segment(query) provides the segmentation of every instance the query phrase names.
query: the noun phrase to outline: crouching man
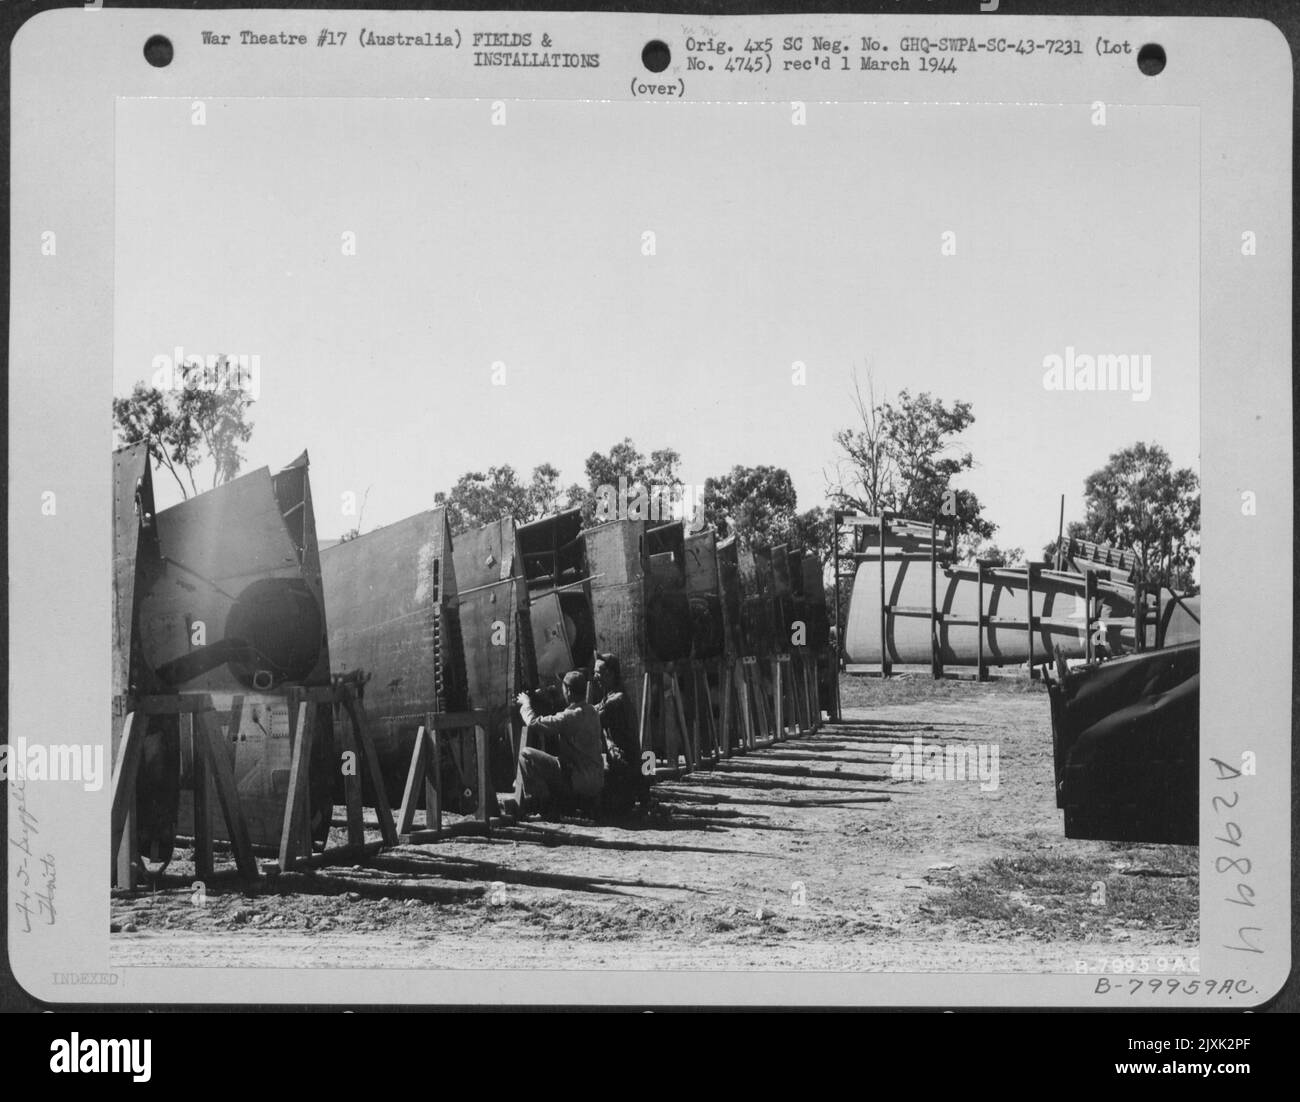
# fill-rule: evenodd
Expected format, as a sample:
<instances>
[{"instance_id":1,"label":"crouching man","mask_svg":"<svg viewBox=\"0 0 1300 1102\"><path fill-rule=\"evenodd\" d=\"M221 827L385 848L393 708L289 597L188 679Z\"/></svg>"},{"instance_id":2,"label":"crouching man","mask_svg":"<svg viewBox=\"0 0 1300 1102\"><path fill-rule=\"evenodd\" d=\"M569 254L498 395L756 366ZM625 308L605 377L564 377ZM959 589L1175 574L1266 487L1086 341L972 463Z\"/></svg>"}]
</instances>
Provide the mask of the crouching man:
<instances>
[{"instance_id":1,"label":"crouching man","mask_svg":"<svg viewBox=\"0 0 1300 1102\"><path fill-rule=\"evenodd\" d=\"M582 671L572 671L563 678L564 709L555 715L537 716L527 694L522 692L517 698L525 727L544 732L546 749L526 745L521 751L512 795L500 801L501 813L512 818L555 804L568 798L595 798L601 794L604 782L604 739L599 718L594 708L585 702L586 678Z\"/></svg>"},{"instance_id":2,"label":"crouching man","mask_svg":"<svg viewBox=\"0 0 1300 1102\"><path fill-rule=\"evenodd\" d=\"M637 803L648 804L649 779L642 774L640 755L638 720L634 706L624 690L619 659L613 654L599 654L595 661L593 681L600 698L595 705L604 734L607 765L605 791L607 807L616 815L627 814Z\"/></svg>"}]
</instances>

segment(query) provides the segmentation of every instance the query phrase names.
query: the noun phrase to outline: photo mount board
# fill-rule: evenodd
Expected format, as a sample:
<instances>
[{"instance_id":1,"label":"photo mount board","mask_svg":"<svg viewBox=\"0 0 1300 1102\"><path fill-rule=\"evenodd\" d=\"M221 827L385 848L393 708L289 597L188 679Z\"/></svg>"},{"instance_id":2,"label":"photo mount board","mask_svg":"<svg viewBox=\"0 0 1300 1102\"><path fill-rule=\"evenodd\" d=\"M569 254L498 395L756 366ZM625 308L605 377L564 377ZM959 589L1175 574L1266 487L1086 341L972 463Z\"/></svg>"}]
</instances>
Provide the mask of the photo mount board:
<instances>
[{"instance_id":1,"label":"photo mount board","mask_svg":"<svg viewBox=\"0 0 1300 1102\"><path fill-rule=\"evenodd\" d=\"M1277 992L1290 970L1292 489L1291 360L1291 56L1284 35L1266 21L1092 16L938 15L679 16L648 14L438 13L420 21L448 32L548 35L568 53L600 64L558 68L473 62L473 45L448 48L433 62L423 49L316 47L323 27L394 35L411 27L413 13L289 11L145 11L69 9L39 13L20 28L11 45L11 308L9 397L10 735L38 730L51 700L59 702L64 725L107 749L112 680L111 373L92 366L68 387L68 365L108 365L114 358L116 116L131 101L168 98L188 114L195 101L326 97L377 100L431 99L477 103L487 119L497 102L523 113L544 101L638 106L682 121L763 103L788 126L803 108L808 144L816 151L817 105L1018 105L1021 110L1055 110L1078 126L1077 143L1095 140L1098 104L1117 117L1144 110L1189 119L1197 137L1199 386L1202 496L1201 918L1200 977L1234 982L1209 994L1100 984L1097 974L772 972L546 971L402 973L401 996L416 1001L726 1003L817 1005L1024 1005L1128 1008L1257 1005ZM33 996L53 1002L391 1002L398 987L386 969L112 968L108 915L108 787L11 781L8 800L10 841L30 845L39 822L39 848L57 861L59 906L50 922L36 905L10 912L8 952L15 977ZM780 43L815 36L854 44L849 80L834 53L808 67L782 68ZM720 54L686 49L687 41L773 42L749 68L727 68ZM1140 71L1130 50L1105 53L1103 43L1160 43L1169 63L1155 78ZM647 74L640 55L650 40L668 43L675 59L660 75ZM144 41L160 33L175 45L173 63L160 69L143 60ZM968 39L994 49L903 50L904 41ZM57 987L56 974L109 971L118 983ZM303 35L302 46L239 45L243 33ZM10 860L9 904L23 903L18 877L40 867L35 845L31 864ZM997 43L1079 42L1079 52L998 50ZM1224 846L1225 814L1216 799L1235 800L1230 820L1242 844ZM1236 879L1225 864L1244 855L1252 871ZM928 248L940 249L943 219L936 211ZM1262 637L1269 642L1263 659L1242 665ZM204 45L204 33L232 36L226 46ZM1248 920L1231 897L1250 892ZM1239 772L1247 754L1261 765L1254 775ZM907 53L907 70L886 66Z\"/></svg>"}]
</instances>

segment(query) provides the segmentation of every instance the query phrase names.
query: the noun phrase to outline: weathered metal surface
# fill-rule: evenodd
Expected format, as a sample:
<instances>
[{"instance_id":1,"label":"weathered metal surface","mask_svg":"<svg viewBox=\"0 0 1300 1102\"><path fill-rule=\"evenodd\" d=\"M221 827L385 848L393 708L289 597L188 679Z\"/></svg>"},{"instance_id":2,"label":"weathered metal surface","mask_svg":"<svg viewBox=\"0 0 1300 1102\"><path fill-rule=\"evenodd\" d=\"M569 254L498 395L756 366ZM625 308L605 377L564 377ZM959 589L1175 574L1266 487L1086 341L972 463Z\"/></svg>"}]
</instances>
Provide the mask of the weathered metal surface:
<instances>
[{"instance_id":1,"label":"weathered metal surface","mask_svg":"<svg viewBox=\"0 0 1300 1102\"><path fill-rule=\"evenodd\" d=\"M321 555L330 635L330 652L336 674L360 670L368 678L364 695L366 718L379 755L387 795L393 807L400 803L406 773L417 732L428 712L463 711L467 706L466 668L460 628L456 577L451 538L444 508L435 508L326 549Z\"/></svg>"},{"instance_id":2,"label":"weathered metal surface","mask_svg":"<svg viewBox=\"0 0 1300 1102\"><path fill-rule=\"evenodd\" d=\"M734 658L743 655L745 645L742 630L742 609L743 597L737 540L733 536L717 542L716 548L723 623L724 646L727 653Z\"/></svg>"},{"instance_id":3,"label":"weathered metal surface","mask_svg":"<svg viewBox=\"0 0 1300 1102\"><path fill-rule=\"evenodd\" d=\"M543 683L553 685L572 669L589 664L596 641L584 541L581 534L581 510L574 509L518 526L517 535L530 602L530 619L538 679Z\"/></svg>"},{"instance_id":4,"label":"weathered metal surface","mask_svg":"<svg viewBox=\"0 0 1300 1102\"><path fill-rule=\"evenodd\" d=\"M663 663L692 658L693 640L690 598L688 590L685 532L681 522L674 522L647 530L645 534L648 563L645 592L647 657Z\"/></svg>"},{"instance_id":5,"label":"weathered metal surface","mask_svg":"<svg viewBox=\"0 0 1300 1102\"><path fill-rule=\"evenodd\" d=\"M585 532L586 559L591 575L591 597L598 651L616 654L620 661L625 687L638 711L641 704L642 682L647 654L644 539L646 522L634 519L620 519L601 524Z\"/></svg>"},{"instance_id":6,"label":"weathered metal surface","mask_svg":"<svg viewBox=\"0 0 1300 1102\"><path fill-rule=\"evenodd\" d=\"M514 701L518 692L536 687L539 679L526 579L515 524L509 517L456 536L453 557L459 600L459 619L464 648L469 706L487 713L492 778L501 791L512 786L520 723Z\"/></svg>"},{"instance_id":7,"label":"weathered metal surface","mask_svg":"<svg viewBox=\"0 0 1300 1102\"><path fill-rule=\"evenodd\" d=\"M1159 646L1171 646L1200 640L1200 596L1179 596L1166 589L1161 591L1161 614L1159 641Z\"/></svg>"},{"instance_id":8,"label":"weathered metal surface","mask_svg":"<svg viewBox=\"0 0 1300 1102\"><path fill-rule=\"evenodd\" d=\"M329 684L329 653L305 452L274 479L265 467L153 515L146 467L136 449L115 456L115 686L122 691L114 706L117 719L142 695L179 692L209 692L221 718L241 804L254 843L275 844L280 827L291 753L287 698L296 688ZM192 832L191 799L181 786L192 783L189 731L173 716L150 716L138 789L142 852L163 859L177 830ZM313 831L320 838L328 828L333 761L332 732L322 721L312 756ZM243 722L231 731L228 711L237 695L244 700ZM127 579L133 579L129 630L126 610ZM214 833L224 837L224 823Z\"/></svg>"},{"instance_id":9,"label":"weathered metal surface","mask_svg":"<svg viewBox=\"0 0 1300 1102\"><path fill-rule=\"evenodd\" d=\"M742 644L744 654L768 658L780 650L777 637L776 612L774 597L775 582L772 574L771 555L767 549L738 546L738 559L742 593L741 612Z\"/></svg>"},{"instance_id":10,"label":"weathered metal surface","mask_svg":"<svg viewBox=\"0 0 1300 1102\"><path fill-rule=\"evenodd\" d=\"M1091 664L1049 681L1058 808L1063 808L1066 837L1136 842L1196 844L1199 839L1197 807L1199 742L1199 642Z\"/></svg>"},{"instance_id":11,"label":"weathered metal surface","mask_svg":"<svg viewBox=\"0 0 1300 1102\"><path fill-rule=\"evenodd\" d=\"M1064 557L1065 562L1074 572L1082 574L1089 569L1096 569L1100 575L1122 582L1129 582L1137 564L1136 555L1131 551L1119 549L1071 536L1067 542Z\"/></svg>"},{"instance_id":12,"label":"weathered metal surface","mask_svg":"<svg viewBox=\"0 0 1300 1102\"><path fill-rule=\"evenodd\" d=\"M136 624L136 592L142 572L156 573L160 567L151 473L147 445L140 444L113 452L114 495L113 508L114 535L113 618L113 693L115 698L151 690L154 684L152 674L139 653L139 639Z\"/></svg>"},{"instance_id":13,"label":"weathered metal surface","mask_svg":"<svg viewBox=\"0 0 1300 1102\"><path fill-rule=\"evenodd\" d=\"M830 642L830 616L825 586L824 567L819 557L813 552L804 550L800 566L803 582L803 594L807 607L809 645L818 651L828 647Z\"/></svg>"},{"instance_id":14,"label":"weathered metal surface","mask_svg":"<svg viewBox=\"0 0 1300 1102\"><path fill-rule=\"evenodd\" d=\"M1035 660L1047 660L1059 645L1067 659L1086 656L1087 616L1084 578L1076 574L1043 570L1037 576L1033 596L1033 615L1040 623L1034 634ZM926 616L893 614L889 617L888 655L892 663L929 665L931 658L929 611L931 578L929 562L885 560L885 590L890 606L926 610ZM941 567L937 592L939 655L944 665L973 666L977 664L978 573L974 567ZM1014 621L1008 625L989 624L984 631L985 660L990 665L1023 664L1028 660L1028 636L1024 621L1026 610L1026 576L1023 570L990 568L985 575L984 616ZM846 621L845 650L848 663L880 663L880 560L859 560ZM1100 623L1108 652L1121 653L1125 628L1131 635L1134 606L1131 588L1100 580L1095 623Z\"/></svg>"},{"instance_id":15,"label":"weathered metal surface","mask_svg":"<svg viewBox=\"0 0 1300 1102\"><path fill-rule=\"evenodd\" d=\"M770 554L773 582L772 596L774 620L778 650L784 653L790 650L796 625L806 619L800 604L791 562L792 551L785 543L772 548ZM802 587L801 571L798 576L798 588Z\"/></svg>"},{"instance_id":16,"label":"weathered metal surface","mask_svg":"<svg viewBox=\"0 0 1300 1102\"><path fill-rule=\"evenodd\" d=\"M940 661L943 665L978 666L981 640L986 663L993 665L1020 664L1029 660L1029 631L1025 619L1032 607L1034 661L1049 659L1058 646L1066 658L1087 657L1089 628L1087 577L1076 572L1035 567L1031 598L1027 600L1025 568L985 568L983 616L1010 622L986 625L982 635L975 622L980 614L979 572L975 566L953 566L945 541L938 553L935 596ZM890 518L881 560L878 518L856 517L859 552L843 639L846 660L851 663L881 664L881 598L892 609L886 623L886 655L892 663L929 665L932 659L930 613L932 579L930 531L917 522ZM1131 564L1132 555L1077 542L1073 549L1108 564L1091 571L1096 580L1096 603L1091 613L1092 634L1110 656L1138 650L1135 632L1136 593L1120 564ZM1153 595L1145 598L1143 648L1188 641L1199 637L1199 602L1161 590L1159 624Z\"/></svg>"},{"instance_id":17,"label":"weathered metal surface","mask_svg":"<svg viewBox=\"0 0 1300 1102\"><path fill-rule=\"evenodd\" d=\"M726 629L716 533L711 528L695 533L686 533L684 541L686 576L686 588L691 626L692 656L705 659L721 657L725 651Z\"/></svg>"}]
</instances>

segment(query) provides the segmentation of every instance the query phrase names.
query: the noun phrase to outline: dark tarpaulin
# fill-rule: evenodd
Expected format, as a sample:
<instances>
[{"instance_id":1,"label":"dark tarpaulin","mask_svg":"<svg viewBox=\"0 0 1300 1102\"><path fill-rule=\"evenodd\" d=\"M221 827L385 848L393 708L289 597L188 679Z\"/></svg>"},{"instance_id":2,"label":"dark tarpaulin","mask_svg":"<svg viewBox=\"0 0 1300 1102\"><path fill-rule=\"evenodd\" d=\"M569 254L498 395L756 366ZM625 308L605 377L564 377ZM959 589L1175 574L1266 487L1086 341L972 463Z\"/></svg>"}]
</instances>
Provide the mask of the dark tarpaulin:
<instances>
[{"instance_id":1,"label":"dark tarpaulin","mask_svg":"<svg viewBox=\"0 0 1300 1102\"><path fill-rule=\"evenodd\" d=\"M1197 642L1107 661L1075 670L1049 682L1058 806L1063 808L1067 838L1184 844L1196 844L1199 838L1197 807L1199 732L1199 646Z\"/></svg>"}]
</instances>

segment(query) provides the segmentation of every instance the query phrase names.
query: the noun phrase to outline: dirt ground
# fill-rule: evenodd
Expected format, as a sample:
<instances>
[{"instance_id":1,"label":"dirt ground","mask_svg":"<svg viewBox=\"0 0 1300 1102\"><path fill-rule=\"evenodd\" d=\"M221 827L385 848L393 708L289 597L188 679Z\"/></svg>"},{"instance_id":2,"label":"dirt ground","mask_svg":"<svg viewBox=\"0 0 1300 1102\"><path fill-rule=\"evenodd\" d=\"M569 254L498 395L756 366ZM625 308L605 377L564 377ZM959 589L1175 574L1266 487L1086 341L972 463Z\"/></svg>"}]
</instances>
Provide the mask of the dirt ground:
<instances>
[{"instance_id":1,"label":"dirt ground","mask_svg":"<svg viewBox=\"0 0 1300 1102\"><path fill-rule=\"evenodd\" d=\"M490 838L468 836L387 850L359 864L267 877L250 890L224 871L195 891L190 853L182 849L155 890L113 894L112 964L271 967L761 969L1066 973L1103 958L1194 956L1198 937L1196 848L1067 841L1054 800L1048 699L1043 687L1012 677L981 685L905 674L890 681L848 676L843 683L845 721L656 786L656 810L636 822L617 827L570 820L497 827ZM891 747L981 747L998 747L997 788L979 779L891 778Z\"/></svg>"}]
</instances>

